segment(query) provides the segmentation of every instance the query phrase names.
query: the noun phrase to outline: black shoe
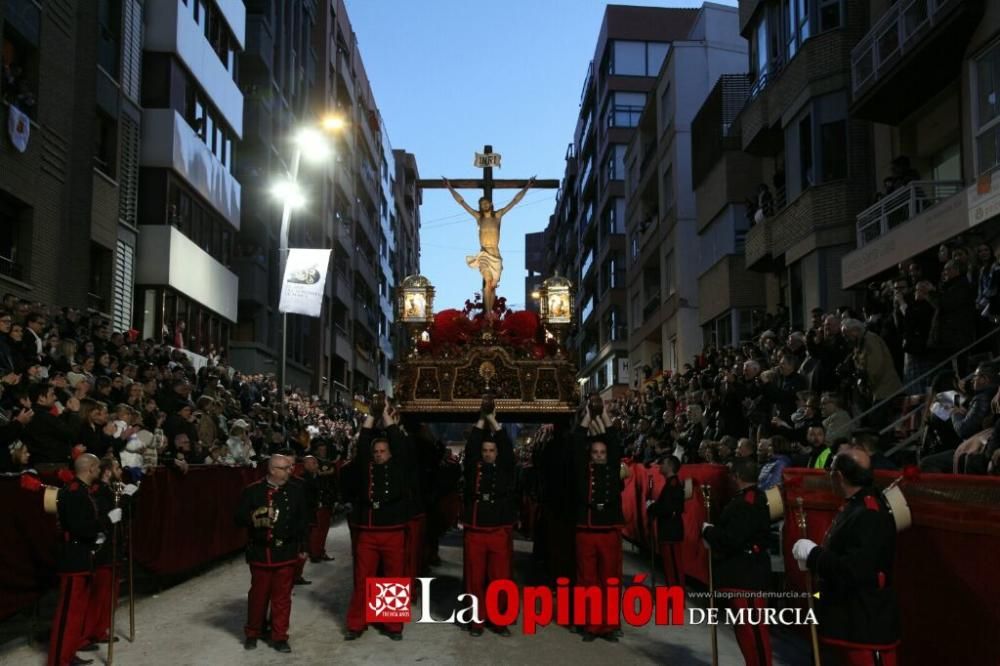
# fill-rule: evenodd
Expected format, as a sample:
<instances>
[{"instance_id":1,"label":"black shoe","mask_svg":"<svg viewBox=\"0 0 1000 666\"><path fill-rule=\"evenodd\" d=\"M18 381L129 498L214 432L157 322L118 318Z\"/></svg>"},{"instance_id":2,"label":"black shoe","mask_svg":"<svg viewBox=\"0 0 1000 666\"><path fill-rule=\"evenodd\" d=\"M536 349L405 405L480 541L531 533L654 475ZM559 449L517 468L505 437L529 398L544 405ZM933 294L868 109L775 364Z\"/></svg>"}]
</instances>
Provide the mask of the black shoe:
<instances>
[{"instance_id":1,"label":"black shoe","mask_svg":"<svg viewBox=\"0 0 1000 666\"><path fill-rule=\"evenodd\" d=\"M612 633L608 633L600 635L600 638L608 642L615 643L619 642L619 639L615 632L610 632Z\"/></svg>"},{"instance_id":2,"label":"black shoe","mask_svg":"<svg viewBox=\"0 0 1000 666\"><path fill-rule=\"evenodd\" d=\"M482 636L484 632L482 628L474 627L469 628L469 635L472 637L478 637Z\"/></svg>"},{"instance_id":3,"label":"black shoe","mask_svg":"<svg viewBox=\"0 0 1000 666\"><path fill-rule=\"evenodd\" d=\"M287 640L283 640L274 642L272 646L276 651L283 653L290 653L292 650Z\"/></svg>"},{"instance_id":4,"label":"black shoe","mask_svg":"<svg viewBox=\"0 0 1000 666\"><path fill-rule=\"evenodd\" d=\"M505 626L501 627L491 627L492 631L499 636L504 637L510 637L511 633L508 627Z\"/></svg>"},{"instance_id":5,"label":"black shoe","mask_svg":"<svg viewBox=\"0 0 1000 666\"><path fill-rule=\"evenodd\" d=\"M70 666L80 666L93 663L94 659L86 659L78 657L74 655L70 662Z\"/></svg>"},{"instance_id":6,"label":"black shoe","mask_svg":"<svg viewBox=\"0 0 1000 666\"><path fill-rule=\"evenodd\" d=\"M402 632L387 632L387 636L394 641L402 641Z\"/></svg>"},{"instance_id":7,"label":"black shoe","mask_svg":"<svg viewBox=\"0 0 1000 666\"><path fill-rule=\"evenodd\" d=\"M344 637L344 641L352 641L358 639L362 635L362 631L347 631Z\"/></svg>"},{"instance_id":8,"label":"black shoe","mask_svg":"<svg viewBox=\"0 0 1000 666\"><path fill-rule=\"evenodd\" d=\"M592 642L596 640L596 635L582 630L582 641L587 643Z\"/></svg>"},{"instance_id":9,"label":"black shoe","mask_svg":"<svg viewBox=\"0 0 1000 666\"><path fill-rule=\"evenodd\" d=\"M336 558L327 554L324 554L320 559L323 561L334 561L335 559Z\"/></svg>"},{"instance_id":10,"label":"black shoe","mask_svg":"<svg viewBox=\"0 0 1000 666\"><path fill-rule=\"evenodd\" d=\"M322 558L316 557L310 557L308 562L315 564L321 563L323 561Z\"/></svg>"},{"instance_id":11,"label":"black shoe","mask_svg":"<svg viewBox=\"0 0 1000 666\"><path fill-rule=\"evenodd\" d=\"M97 642L93 642L79 649L78 652L91 652L96 651L100 649L100 647Z\"/></svg>"},{"instance_id":12,"label":"black shoe","mask_svg":"<svg viewBox=\"0 0 1000 666\"><path fill-rule=\"evenodd\" d=\"M615 629L612 633L615 637L619 638L623 638L624 634L623 630L619 629Z\"/></svg>"},{"instance_id":13,"label":"black shoe","mask_svg":"<svg viewBox=\"0 0 1000 666\"><path fill-rule=\"evenodd\" d=\"M252 650L257 648L258 638L246 638L244 641L243 646L245 650Z\"/></svg>"},{"instance_id":14,"label":"black shoe","mask_svg":"<svg viewBox=\"0 0 1000 666\"><path fill-rule=\"evenodd\" d=\"M98 642L105 644L109 642L107 639L102 639ZM113 640L116 643L120 641L120 637L116 636L115 636Z\"/></svg>"},{"instance_id":15,"label":"black shoe","mask_svg":"<svg viewBox=\"0 0 1000 666\"><path fill-rule=\"evenodd\" d=\"M312 581L304 579L303 577L299 577L294 580L294 585L308 585L312 584Z\"/></svg>"}]
</instances>

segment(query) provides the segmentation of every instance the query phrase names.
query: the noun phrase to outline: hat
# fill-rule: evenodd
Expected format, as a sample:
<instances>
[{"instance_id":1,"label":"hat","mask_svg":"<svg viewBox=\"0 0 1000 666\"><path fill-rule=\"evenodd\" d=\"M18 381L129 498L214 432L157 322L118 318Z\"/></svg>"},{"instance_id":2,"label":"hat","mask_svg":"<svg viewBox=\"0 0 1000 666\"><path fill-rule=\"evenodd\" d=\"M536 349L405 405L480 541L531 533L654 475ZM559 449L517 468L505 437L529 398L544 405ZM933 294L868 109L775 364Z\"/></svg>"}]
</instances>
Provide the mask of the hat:
<instances>
[{"instance_id":1,"label":"hat","mask_svg":"<svg viewBox=\"0 0 1000 666\"><path fill-rule=\"evenodd\" d=\"M250 428L250 424L245 420L241 418L236 420L229 424L229 429L238 428L245 430L247 430Z\"/></svg>"},{"instance_id":2,"label":"hat","mask_svg":"<svg viewBox=\"0 0 1000 666\"><path fill-rule=\"evenodd\" d=\"M71 388L75 388L82 381L88 381L86 375L80 373L72 372L68 372L66 376L68 383Z\"/></svg>"}]
</instances>

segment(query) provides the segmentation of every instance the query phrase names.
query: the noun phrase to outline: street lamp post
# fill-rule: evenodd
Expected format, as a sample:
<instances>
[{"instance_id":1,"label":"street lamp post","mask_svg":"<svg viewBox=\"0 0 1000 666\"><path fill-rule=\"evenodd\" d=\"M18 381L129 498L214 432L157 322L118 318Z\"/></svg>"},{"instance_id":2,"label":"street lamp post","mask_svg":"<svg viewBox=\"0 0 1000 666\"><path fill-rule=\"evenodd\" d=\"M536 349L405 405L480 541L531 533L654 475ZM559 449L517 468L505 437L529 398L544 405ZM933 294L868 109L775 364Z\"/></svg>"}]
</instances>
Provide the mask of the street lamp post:
<instances>
[{"instance_id":1,"label":"street lamp post","mask_svg":"<svg viewBox=\"0 0 1000 666\"><path fill-rule=\"evenodd\" d=\"M313 127L307 127L298 131L293 141L294 149L290 166L286 180L277 182L273 189L273 194L282 201L282 214L279 232L279 302L289 250L289 234L292 211L304 205L305 198L298 183L299 168L303 157L312 162L319 163L329 159L330 149L323 132ZM285 416L286 397L285 390L287 367L287 314L281 312L280 357L278 368L278 380L281 399L283 416ZM321 129L330 132L337 131L345 128L346 124L339 116L327 116L321 120Z\"/></svg>"}]
</instances>

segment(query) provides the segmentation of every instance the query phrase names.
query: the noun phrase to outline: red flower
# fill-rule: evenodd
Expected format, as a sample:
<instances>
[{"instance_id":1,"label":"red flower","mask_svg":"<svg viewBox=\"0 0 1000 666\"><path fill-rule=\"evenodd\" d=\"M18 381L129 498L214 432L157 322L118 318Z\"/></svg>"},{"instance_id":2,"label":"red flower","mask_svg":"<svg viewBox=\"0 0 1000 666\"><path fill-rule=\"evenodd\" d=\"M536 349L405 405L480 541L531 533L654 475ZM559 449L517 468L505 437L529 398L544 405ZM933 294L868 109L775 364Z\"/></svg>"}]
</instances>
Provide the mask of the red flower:
<instances>
[{"instance_id":1,"label":"red flower","mask_svg":"<svg viewBox=\"0 0 1000 666\"><path fill-rule=\"evenodd\" d=\"M20 484L21 488L30 491L42 491L43 485L39 479L34 475L29 473L25 473L20 476Z\"/></svg>"},{"instance_id":2,"label":"red flower","mask_svg":"<svg viewBox=\"0 0 1000 666\"><path fill-rule=\"evenodd\" d=\"M908 482L910 482L918 480L920 476L920 471L918 465L908 465L903 468L903 479Z\"/></svg>"},{"instance_id":3,"label":"red flower","mask_svg":"<svg viewBox=\"0 0 1000 666\"><path fill-rule=\"evenodd\" d=\"M523 343L531 341L535 339L539 324L538 316L533 312L529 311L518 311L516 312L508 312L507 316L503 319L500 325L500 331L508 336L511 341Z\"/></svg>"},{"instance_id":4,"label":"red flower","mask_svg":"<svg viewBox=\"0 0 1000 666\"><path fill-rule=\"evenodd\" d=\"M72 471L66 468L63 468L58 471L57 475L60 481L61 481L65 484L72 482L75 477Z\"/></svg>"}]
</instances>

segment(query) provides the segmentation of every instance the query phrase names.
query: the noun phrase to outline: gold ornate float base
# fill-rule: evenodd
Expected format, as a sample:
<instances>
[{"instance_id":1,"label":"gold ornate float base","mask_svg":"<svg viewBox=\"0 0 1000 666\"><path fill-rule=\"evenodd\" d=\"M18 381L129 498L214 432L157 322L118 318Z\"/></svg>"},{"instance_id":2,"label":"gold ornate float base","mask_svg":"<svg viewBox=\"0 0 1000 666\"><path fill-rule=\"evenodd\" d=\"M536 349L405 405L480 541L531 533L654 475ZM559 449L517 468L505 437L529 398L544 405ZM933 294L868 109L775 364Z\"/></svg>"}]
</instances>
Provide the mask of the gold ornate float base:
<instances>
[{"instance_id":1,"label":"gold ornate float base","mask_svg":"<svg viewBox=\"0 0 1000 666\"><path fill-rule=\"evenodd\" d=\"M426 356L412 356L401 363L395 397L403 412L429 420L465 420L479 411L482 396L487 393L494 394L498 412L506 417L536 422L573 413L580 402L575 365L567 358L526 359L514 357L507 348L496 346L471 346L450 357Z\"/></svg>"}]
</instances>

